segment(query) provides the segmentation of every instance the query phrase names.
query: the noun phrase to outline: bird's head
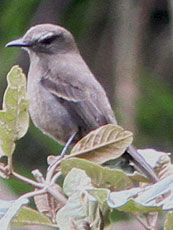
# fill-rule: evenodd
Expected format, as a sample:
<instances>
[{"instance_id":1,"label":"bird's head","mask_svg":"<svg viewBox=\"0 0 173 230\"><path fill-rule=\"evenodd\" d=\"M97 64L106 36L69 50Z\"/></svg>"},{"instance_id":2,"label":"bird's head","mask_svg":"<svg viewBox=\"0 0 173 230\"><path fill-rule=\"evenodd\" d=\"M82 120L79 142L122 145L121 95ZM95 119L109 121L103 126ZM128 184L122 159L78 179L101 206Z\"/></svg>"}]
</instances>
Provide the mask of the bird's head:
<instances>
[{"instance_id":1,"label":"bird's head","mask_svg":"<svg viewBox=\"0 0 173 230\"><path fill-rule=\"evenodd\" d=\"M7 43L6 47L21 47L25 49L29 52L33 52L39 55L40 54L55 54L68 52L71 50L76 50L76 47L74 39L71 33L67 30L62 27L56 25L50 24L42 24L31 27L28 31L27 31L23 37L12 41L8 43Z\"/></svg>"}]
</instances>

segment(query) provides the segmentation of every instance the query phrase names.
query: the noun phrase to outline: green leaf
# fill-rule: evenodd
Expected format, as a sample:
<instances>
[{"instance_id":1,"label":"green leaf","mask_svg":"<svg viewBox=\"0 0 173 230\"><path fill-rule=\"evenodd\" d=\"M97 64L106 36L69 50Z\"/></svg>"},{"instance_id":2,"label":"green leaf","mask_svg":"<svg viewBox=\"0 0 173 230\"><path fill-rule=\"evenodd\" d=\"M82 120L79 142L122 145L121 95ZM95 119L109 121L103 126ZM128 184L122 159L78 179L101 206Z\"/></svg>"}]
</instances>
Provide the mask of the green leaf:
<instances>
[{"instance_id":1,"label":"green leaf","mask_svg":"<svg viewBox=\"0 0 173 230\"><path fill-rule=\"evenodd\" d=\"M153 208L151 205L151 207L147 205L145 206L135 201L134 197L138 195L138 193L142 190L139 188L136 188L132 189L119 192L112 192L109 197L108 200L108 205L110 208L117 209L121 211L133 213L145 213L155 211L160 211L161 209L161 208L153 206Z\"/></svg>"},{"instance_id":2,"label":"green leaf","mask_svg":"<svg viewBox=\"0 0 173 230\"><path fill-rule=\"evenodd\" d=\"M132 181L129 178L124 172L118 169L111 169L104 167L98 165L89 161L82 159L76 158L72 158L70 159L66 159L62 161L61 166L61 170L63 174L64 175L65 175L73 168L78 168L84 170L89 177L91 178L92 184L96 187L103 188L107 188L111 190L115 189L117 190L121 190L123 189L132 187L133 185Z\"/></svg>"},{"instance_id":3,"label":"green leaf","mask_svg":"<svg viewBox=\"0 0 173 230\"><path fill-rule=\"evenodd\" d=\"M7 230L8 230L10 224L12 220L17 214L19 210L20 210L22 206L28 203L28 200L25 198L21 199L20 197L19 199L12 201L5 201L1 200L0 203L0 229Z\"/></svg>"},{"instance_id":4,"label":"green leaf","mask_svg":"<svg viewBox=\"0 0 173 230\"><path fill-rule=\"evenodd\" d=\"M173 222L173 211L172 211L168 212L168 214L166 215L166 219L164 227L164 230L172 230Z\"/></svg>"},{"instance_id":5,"label":"green leaf","mask_svg":"<svg viewBox=\"0 0 173 230\"><path fill-rule=\"evenodd\" d=\"M24 136L27 131L29 124L28 104L29 104L27 99L26 98L26 80L25 76L22 71L22 69L17 66L13 66L7 76L8 85L4 95L3 102L3 110L0 111L0 156L6 155L8 156L12 154L15 148L15 141L19 139Z\"/></svg>"},{"instance_id":6,"label":"green leaf","mask_svg":"<svg viewBox=\"0 0 173 230\"><path fill-rule=\"evenodd\" d=\"M86 174L83 170L73 168L70 172L66 177L64 181L63 188L64 193L68 196L72 195L72 194L80 189L81 190L91 187L92 187L91 180Z\"/></svg>"},{"instance_id":7,"label":"green leaf","mask_svg":"<svg viewBox=\"0 0 173 230\"><path fill-rule=\"evenodd\" d=\"M60 229L61 230L67 230L78 229L85 230L84 226L86 221L85 220L87 216L86 215L85 209L84 209L82 201L82 195L79 193L74 193L68 200L66 204L63 208L58 211L57 216L57 220L58 226ZM76 225L76 229L75 227Z\"/></svg>"},{"instance_id":8,"label":"green leaf","mask_svg":"<svg viewBox=\"0 0 173 230\"><path fill-rule=\"evenodd\" d=\"M94 189L89 189L88 191L91 195L95 197L100 204L104 204L105 201L106 203L109 197L110 191L108 189L96 188L92 188Z\"/></svg>"},{"instance_id":9,"label":"green leaf","mask_svg":"<svg viewBox=\"0 0 173 230\"><path fill-rule=\"evenodd\" d=\"M92 131L80 140L73 148L70 154L67 158L76 157L78 157L86 159L94 162L100 164L112 159L115 159L121 156L130 144L132 143L133 137L132 133L123 129L123 128L117 125L109 124L100 127Z\"/></svg>"},{"instance_id":10,"label":"green leaf","mask_svg":"<svg viewBox=\"0 0 173 230\"><path fill-rule=\"evenodd\" d=\"M145 214L143 213L157 212L162 210L162 208L161 207L153 206L145 206L140 204L136 202L132 199L130 200L122 207L118 208L118 210L130 213L141 213Z\"/></svg>"},{"instance_id":11,"label":"green leaf","mask_svg":"<svg viewBox=\"0 0 173 230\"><path fill-rule=\"evenodd\" d=\"M92 230L99 230L101 224L102 218L100 210L101 208L96 199L87 192L87 189L90 189L94 187L91 185L91 181L90 179L83 170L73 168L68 174L65 179L64 182L64 191L69 197L65 206L58 211L56 220L57 218L58 227L62 230L85 230L87 225L92 226Z\"/></svg>"},{"instance_id":12,"label":"green leaf","mask_svg":"<svg viewBox=\"0 0 173 230\"><path fill-rule=\"evenodd\" d=\"M19 212L17 216L13 218L12 225L17 226L35 225L42 225L47 226L54 227L54 226L48 217L33 209L26 207L22 207L22 208Z\"/></svg>"},{"instance_id":13,"label":"green leaf","mask_svg":"<svg viewBox=\"0 0 173 230\"><path fill-rule=\"evenodd\" d=\"M173 184L173 180L172 176L171 176L162 180L155 184L148 186L144 188L133 188L131 189L118 192L111 192L107 201L109 207L115 209L119 209L120 211L138 213L145 213L158 211L165 210L172 210L173 208L173 195L172 190Z\"/></svg>"},{"instance_id":14,"label":"green leaf","mask_svg":"<svg viewBox=\"0 0 173 230\"><path fill-rule=\"evenodd\" d=\"M112 211L109 207L108 208L107 202L110 192L111 191L107 189L97 188L92 188L94 189L89 189L87 190L90 195L95 198L100 205L100 209L102 213L102 215L104 219L104 227L108 227L110 224L110 215Z\"/></svg>"}]
</instances>

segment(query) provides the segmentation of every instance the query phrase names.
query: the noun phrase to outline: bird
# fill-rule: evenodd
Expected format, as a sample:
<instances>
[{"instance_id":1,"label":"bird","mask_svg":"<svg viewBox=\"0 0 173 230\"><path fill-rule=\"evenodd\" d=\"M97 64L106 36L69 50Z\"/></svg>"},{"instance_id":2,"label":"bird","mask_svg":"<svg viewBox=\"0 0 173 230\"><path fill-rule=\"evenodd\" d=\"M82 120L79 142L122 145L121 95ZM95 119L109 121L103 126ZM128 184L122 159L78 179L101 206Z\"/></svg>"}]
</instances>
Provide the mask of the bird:
<instances>
[{"instance_id":1,"label":"bird","mask_svg":"<svg viewBox=\"0 0 173 230\"><path fill-rule=\"evenodd\" d=\"M27 51L29 55L30 61L27 83L27 94L30 102L29 109L30 115L33 122L43 133L51 137L61 144L65 144L65 150L72 144L74 144L91 131L101 126L108 124L112 124L117 125L117 121L105 91L101 85L97 80L82 57L73 36L71 32L61 26L52 24L40 24L31 27L21 38L11 41L5 47L20 47ZM125 153L153 182L157 182L157 177L153 170L138 152L131 145Z\"/></svg>"}]
</instances>

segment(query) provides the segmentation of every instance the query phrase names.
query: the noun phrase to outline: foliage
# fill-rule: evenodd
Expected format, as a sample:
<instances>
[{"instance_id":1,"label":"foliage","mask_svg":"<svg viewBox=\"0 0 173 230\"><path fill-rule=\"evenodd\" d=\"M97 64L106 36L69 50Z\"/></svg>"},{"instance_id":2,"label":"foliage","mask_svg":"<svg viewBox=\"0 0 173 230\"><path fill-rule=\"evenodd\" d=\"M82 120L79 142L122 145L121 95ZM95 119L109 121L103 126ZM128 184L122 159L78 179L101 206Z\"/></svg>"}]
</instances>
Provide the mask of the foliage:
<instances>
[{"instance_id":1,"label":"foliage","mask_svg":"<svg viewBox=\"0 0 173 230\"><path fill-rule=\"evenodd\" d=\"M25 135L28 128L28 103L26 97L26 81L21 69L17 66L13 66L7 77L8 85L4 96L3 109L0 113L0 132L1 156L5 155L8 159L7 165L1 163L0 168L0 172L2 177L7 179L11 177L33 186L36 190L21 195L18 199L10 201L0 200L0 228L4 230L9 229L10 225L20 226L33 225L42 225L53 228L63 230L79 229L84 230L88 229L95 230L109 229L113 222L112 213L117 210L136 216L139 221L144 225L145 229L154 229L156 222L158 213L163 211L168 212L166 218L164 229L167 230L171 229L173 218L172 214L173 204L173 168L168 154L150 149L143 150L139 150L139 154L143 155L145 159L155 170L160 179L157 183L145 182L143 176L130 175L120 169L112 169L102 166L107 160L119 158L132 141L132 134L119 126L110 124L101 127L91 132L78 142L73 148L70 154L63 159L60 157L56 158L56 162L47 169L47 173L45 178L38 169L32 172L35 178L35 181L14 172L12 158L14 151L16 141ZM33 196L37 210L25 207ZM141 215L151 220L145 222L141 220ZM60 184L60 179L63 175L64 180L62 186Z\"/></svg>"},{"instance_id":2,"label":"foliage","mask_svg":"<svg viewBox=\"0 0 173 230\"><path fill-rule=\"evenodd\" d=\"M6 155L10 156L13 152L15 147L15 142L19 139L24 136L27 131L29 124L29 116L27 112L28 102L26 98L26 79L24 74L23 74L21 69L16 66L14 66L11 70L7 76L8 86L5 92L4 96L3 105L3 109L0 113L0 140L1 138L0 147L0 156Z\"/></svg>"}]
</instances>

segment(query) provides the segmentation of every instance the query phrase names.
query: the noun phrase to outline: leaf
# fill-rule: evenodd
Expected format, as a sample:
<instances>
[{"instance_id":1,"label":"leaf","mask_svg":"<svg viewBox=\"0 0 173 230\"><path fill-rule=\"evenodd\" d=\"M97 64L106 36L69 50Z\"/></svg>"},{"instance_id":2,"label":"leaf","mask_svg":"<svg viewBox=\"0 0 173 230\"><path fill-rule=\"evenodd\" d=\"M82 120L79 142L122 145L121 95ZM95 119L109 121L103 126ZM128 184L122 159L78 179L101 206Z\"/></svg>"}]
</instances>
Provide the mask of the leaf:
<instances>
[{"instance_id":1,"label":"leaf","mask_svg":"<svg viewBox=\"0 0 173 230\"><path fill-rule=\"evenodd\" d=\"M29 123L29 117L27 109L28 109L28 101L26 98L26 80L25 76L22 71L22 69L17 66L14 66L10 71L7 76L8 85L4 95L3 102L3 110L0 111L0 156L6 155L8 156L12 154L15 148L15 141L19 139L24 136L27 131Z\"/></svg>"},{"instance_id":2,"label":"leaf","mask_svg":"<svg viewBox=\"0 0 173 230\"><path fill-rule=\"evenodd\" d=\"M154 170L159 179L161 179L161 180L169 176L173 175L173 166L171 163L170 153L158 151L154 149L149 148L147 149L138 149L137 151ZM130 178L135 181L147 183L150 183L150 180L138 172L134 172L131 176L130 174ZM143 186L143 184L140 185Z\"/></svg>"},{"instance_id":3,"label":"leaf","mask_svg":"<svg viewBox=\"0 0 173 230\"><path fill-rule=\"evenodd\" d=\"M166 216L166 222L165 220L164 230L172 230L173 222L173 211L170 211Z\"/></svg>"},{"instance_id":4,"label":"leaf","mask_svg":"<svg viewBox=\"0 0 173 230\"><path fill-rule=\"evenodd\" d=\"M132 199L131 199L122 207L118 208L118 210L130 213L140 213L145 214L143 213L158 212L162 210L162 208L161 207L153 206L147 206L140 204L136 202Z\"/></svg>"},{"instance_id":5,"label":"leaf","mask_svg":"<svg viewBox=\"0 0 173 230\"><path fill-rule=\"evenodd\" d=\"M84 189L92 187L91 180L86 174L84 171L79 169L73 168L67 175L64 181L63 188L64 193L69 197L70 196L74 193L79 190L84 190Z\"/></svg>"},{"instance_id":6,"label":"leaf","mask_svg":"<svg viewBox=\"0 0 173 230\"><path fill-rule=\"evenodd\" d=\"M68 198L66 205L63 208L58 211L56 220L57 218L58 227L62 230L85 230L87 225L89 226L91 225L93 230L101 229L99 228L101 224L102 218L100 212L100 207L98 203L87 191L87 189L93 188L92 184L90 179L83 170L73 168L68 174L65 179L64 181L64 185L63 186L65 194L69 196L69 200Z\"/></svg>"},{"instance_id":7,"label":"leaf","mask_svg":"<svg viewBox=\"0 0 173 230\"><path fill-rule=\"evenodd\" d=\"M28 203L28 200L25 198L19 198L19 199L12 201L6 201L0 200L0 229L7 230L8 230L10 223L14 217L15 216L16 216L18 212L21 208L24 205Z\"/></svg>"},{"instance_id":8,"label":"leaf","mask_svg":"<svg viewBox=\"0 0 173 230\"><path fill-rule=\"evenodd\" d=\"M85 227L86 217L87 217L82 202L82 195L79 193L74 193L68 200L66 204L63 208L58 211L57 216L57 223L60 230L85 230L84 225Z\"/></svg>"},{"instance_id":9,"label":"leaf","mask_svg":"<svg viewBox=\"0 0 173 230\"><path fill-rule=\"evenodd\" d=\"M50 220L49 218L37 211L33 209L26 207L22 207L17 216L13 218L12 225L15 226L20 226L33 225L37 225L52 226L52 227L54 226Z\"/></svg>"},{"instance_id":10,"label":"leaf","mask_svg":"<svg viewBox=\"0 0 173 230\"><path fill-rule=\"evenodd\" d=\"M107 188L113 190L113 189L120 190L134 186L132 182L129 178L124 172L118 169L111 169L104 167L98 165L92 162L82 159L76 158L72 158L70 159L66 159L62 160L61 165L61 170L63 175L65 175L73 168L78 168L84 170L89 177L91 178L92 184L96 187L103 188Z\"/></svg>"},{"instance_id":11,"label":"leaf","mask_svg":"<svg viewBox=\"0 0 173 230\"><path fill-rule=\"evenodd\" d=\"M88 191L91 195L95 197L97 201L103 205L105 201L106 203L108 199L110 194L110 190L101 188L92 188L94 189L89 189Z\"/></svg>"},{"instance_id":12,"label":"leaf","mask_svg":"<svg viewBox=\"0 0 173 230\"><path fill-rule=\"evenodd\" d=\"M155 184L148 186L144 188L135 188L118 192L111 192L107 202L109 207L114 209L118 209L121 211L127 212L142 213L152 212L164 210L172 210L173 208L173 177L169 177L162 180Z\"/></svg>"},{"instance_id":13,"label":"leaf","mask_svg":"<svg viewBox=\"0 0 173 230\"><path fill-rule=\"evenodd\" d=\"M167 205L169 205L167 201L173 196L172 189L173 191L173 177L171 176L166 178L165 178L154 184L146 187L145 189L141 190L143 192L134 200L137 202L142 204L146 206L158 206L162 207L163 210L167 210L168 209ZM170 207L169 207L170 209L172 208ZM172 207L173 209L173 206Z\"/></svg>"},{"instance_id":14,"label":"leaf","mask_svg":"<svg viewBox=\"0 0 173 230\"><path fill-rule=\"evenodd\" d=\"M137 196L140 191L140 189L139 188L135 188L133 189L127 190L120 192L115 192L111 193L109 198L108 199L108 205L110 208L117 209L121 211L133 213L145 213L155 211L160 211L161 209L162 208L155 207L145 206L135 201L134 197Z\"/></svg>"},{"instance_id":15,"label":"leaf","mask_svg":"<svg viewBox=\"0 0 173 230\"><path fill-rule=\"evenodd\" d=\"M139 149L137 150L139 154L143 155L142 156L149 165L153 168L159 167L158 166L158 164L162 157L167 157L167 159L171 159L169 157L170 153L169 153L158 151L154 149L149 148L147 149Z\"/></svg>"},{"instance_id":16,"label":"leaf","mask_svg":"<svg viewBox=\"0 0 173 230\"><path fill-rule=\"evenodd\" d=\"M34 196L35 205L36 205L38 211L49 217L52 217L52 221L55 216L55 214L59 209L63 207L66 201L65 195L62 192L61 187L57 184L52 184L54 185L50 185L49 188L51 187L51 190L55 193L53 194L57 194L61 195L61 201L57 201L52 195L47 192L43 194L41 194Z\"/></svg>"},{"instance_id":17,"label":"leaf","mask_svg":"<svg viewBox=\"0 0 173 230\"><path fill-rule=\"evenodd\" d=\"M124 152L128 146L132 143L133 137L132 138L132 133L128 131L126 131L121 127L117 125L109 124L108 125L102 126L91 132L80 140L73 148L70 154L67 158L76 157L78 157L86 159L94 162L100 164L104 163L106 161L120 157Z\"/></svg>"},{"instance_id":18,"label":"leaf","mask_svg":"<svg viewBox=\"0 0 173 230\"><path fill-rule=\"evenodd\" d=\"M144 186L143 185L143 183L147 183L147 184L151 183L151 181L139 172L135 171L133 173L128 175L131 180L134 181L141 182L140 187Z\"/></svg>"}]
</instances>

